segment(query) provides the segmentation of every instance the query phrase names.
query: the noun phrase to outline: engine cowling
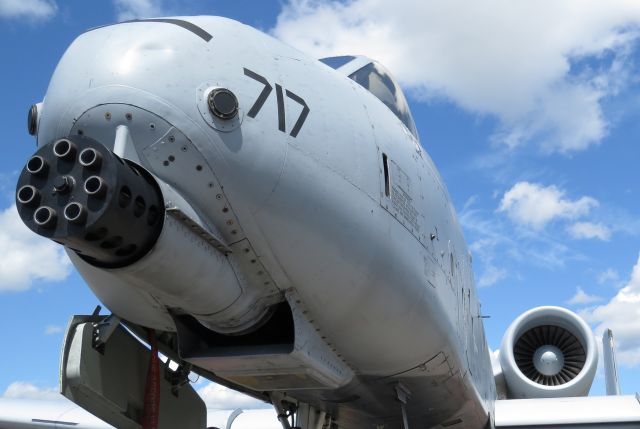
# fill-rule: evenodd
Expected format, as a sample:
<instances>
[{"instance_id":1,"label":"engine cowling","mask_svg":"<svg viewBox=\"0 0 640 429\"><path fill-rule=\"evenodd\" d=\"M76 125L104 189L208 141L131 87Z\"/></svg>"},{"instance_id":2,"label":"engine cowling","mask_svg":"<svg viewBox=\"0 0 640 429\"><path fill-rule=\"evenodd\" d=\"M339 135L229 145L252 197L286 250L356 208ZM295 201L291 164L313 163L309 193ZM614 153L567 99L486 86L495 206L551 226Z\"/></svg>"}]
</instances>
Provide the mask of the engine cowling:
<instances>
[{"instance_id":1,"label":"engine cowling","mask_svg":"<svg viewBox=\"0 0 640 429\"><path fill-rule=\"evenodd\" d=\"M508 398L518 399L523 398L541 398L587 396L595 376L597 366L598 354L593 333L587 324L576 314L564 308L547 306L535 308L524 313L513 322L504 335L499 356Z\"/></svg>"}]
</instances>

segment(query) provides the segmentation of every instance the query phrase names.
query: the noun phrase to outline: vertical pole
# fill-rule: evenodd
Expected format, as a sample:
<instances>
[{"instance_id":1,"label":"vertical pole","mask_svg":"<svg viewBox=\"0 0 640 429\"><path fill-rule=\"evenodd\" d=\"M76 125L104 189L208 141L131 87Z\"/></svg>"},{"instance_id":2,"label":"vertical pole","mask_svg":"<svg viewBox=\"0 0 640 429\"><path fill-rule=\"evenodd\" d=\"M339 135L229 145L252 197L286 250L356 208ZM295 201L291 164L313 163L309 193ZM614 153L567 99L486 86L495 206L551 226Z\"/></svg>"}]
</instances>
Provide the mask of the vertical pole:
<instances>
[{"instance_id":1,"label":"vertical pole","mask_svg":"<svg viewBox=\"0 0 640 429\"><path fill-rule=\"evenodd\" d=\"M404 403L401 403L401 407L403 422L403 428L405 429L409 429L408 420L406 412L406 407Z\"/></svg>"},{"instance_id":2,"label":"vertical pole","mask_svg":"<svg viewBox=\"0 0 640 429\"><path fill-rule=\"evenodd\" d=\"M606 391L607 395L620 395L621 393L619 383L616 359L615 356L615 345L611 329L606 329L603 335L603 354L605 374Z\"/></svg>"},{"instance_id":3,"label":"vertical pole","mask_svg":"<svg viewBox=\"0 0 640 429\"><path fill-rule=\"evenodd\" d=\"M158 429L160 406L160 373L159 366L158 347L156 335L154 329L149 329L148 332L149 341L151 348L150 358L144 396L143 422L142 429Z\"/></svg>"},{"instance_id":4,"label":"vertical pole","mask_svg":"<svg viewBox=\"0 0 640 429\"><path fill-rule=\"evenodd\" d=\"M401 383L396 383L395 387L397 398L400 403L403 422L403 429L409 429L408 418L406 410L406 404L410 396L410 391Z\"/></svg>"}]
</instances>

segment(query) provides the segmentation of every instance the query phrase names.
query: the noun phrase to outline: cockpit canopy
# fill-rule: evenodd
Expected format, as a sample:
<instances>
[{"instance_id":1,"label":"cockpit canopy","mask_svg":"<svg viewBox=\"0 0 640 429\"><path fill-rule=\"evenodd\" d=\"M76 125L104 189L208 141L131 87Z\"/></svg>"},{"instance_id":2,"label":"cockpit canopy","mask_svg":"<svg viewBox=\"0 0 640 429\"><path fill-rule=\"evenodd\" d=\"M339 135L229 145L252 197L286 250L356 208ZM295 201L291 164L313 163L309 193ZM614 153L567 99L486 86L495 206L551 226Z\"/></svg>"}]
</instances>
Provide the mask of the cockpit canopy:
<instances>
[{"instance_id":1,"label":"cockpit canopy","mask_svg":"<svg viewBox=\"0 0 640 429\"><path fill-rule=\"evenodd\" d=\"M365 57L357 56L338 56L320 59L321 62L337 70L345 72L349 77L373 94L389 108L401 121L417 140L418 138L417 131L407 102L402 90L386 68L380 64Z\"/></svg>"}]
</instances>

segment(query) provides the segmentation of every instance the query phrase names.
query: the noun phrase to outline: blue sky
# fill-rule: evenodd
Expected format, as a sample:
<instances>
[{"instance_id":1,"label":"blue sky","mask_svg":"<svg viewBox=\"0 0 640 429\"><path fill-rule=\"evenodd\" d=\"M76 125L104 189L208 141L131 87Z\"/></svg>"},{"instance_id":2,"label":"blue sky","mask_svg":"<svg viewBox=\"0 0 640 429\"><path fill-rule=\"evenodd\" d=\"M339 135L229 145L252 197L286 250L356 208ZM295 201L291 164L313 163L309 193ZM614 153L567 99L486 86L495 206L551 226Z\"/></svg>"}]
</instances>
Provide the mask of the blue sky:
<instances>
[{"instance_id":1,"label":"blue sky","mask_svg":"<svg viewBox=\"0 0 640 429\"><path fill-rule=\"evenodd\" d=\"M640 200L639 195L640 137L640 3L616 1L460 1L388 2L356 0L347 3L316 1L181 1L125 0L106 1L0 0L2 114L0 120L4 134L3 155L0 159L0 251L5 257L0 262L0 339L4 345L1 361L0 394L49 397L57 382L61 332L71 314L91 312L98 302L56 247L23 230L11 208L17 174L36 145L26 131L27 107L42 99L58 59L76 36L88 28L135 17L200 14L222 15L255 26L317 57L339 54L364 54L379 60L395 74L406 91L423 145L436 163L448 187L474 257L474 266L480 294L490 348L498 348L504 331L519 314L537 305L562 305L582 314L599 334L606 325L613 328L618 342L622 390L627 394L640 390ZM203 385L210 401L248 406L240 397ZM601 375L597 376L592 393L604 393Z\"/></svg>"}]
</instances>

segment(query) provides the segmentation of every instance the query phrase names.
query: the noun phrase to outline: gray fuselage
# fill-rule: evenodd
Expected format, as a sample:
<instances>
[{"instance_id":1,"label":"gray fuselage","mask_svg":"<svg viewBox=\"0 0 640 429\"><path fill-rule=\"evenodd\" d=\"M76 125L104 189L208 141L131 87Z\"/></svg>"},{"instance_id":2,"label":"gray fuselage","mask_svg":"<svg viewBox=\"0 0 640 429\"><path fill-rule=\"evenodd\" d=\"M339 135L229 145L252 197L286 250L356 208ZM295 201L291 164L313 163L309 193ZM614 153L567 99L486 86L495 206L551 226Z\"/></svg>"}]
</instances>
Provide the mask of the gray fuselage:
<instances>
[{"instance_id":1,"label":"gray fuselage","mask_svg":"<svg viewBox=\"0 0 640 429\"><path fill-rule=\"evenodd\" d=\"M387 106L347 76L254 29L221 17L181 17L212 36L209 41L190 30L164 22L131 22L100 28L81 35L65 53L52 79L44 103L38 134L39 145L79 132L106 144L113 144L116 124L129 124L141 165L179 192L211 229L215 229L236 253L246 245L253 258L232 264L253 285L255 275L270 279L230 297L220 312L255 302L273 303L292 290L303 304L308 323L356 376L340 388L290 390L286 394L334 413L347 428L380 423L389 428L400 427L401 414L395 391L398 381L411 393L407 405L410 427L445 426L483 428L493 408L495 389L469 254L450 197L430 157L417 140ZM166 310L143 292L114 286L111 290L92 284L92 277L79 267L93 291L113 312L130 321L161 330L176 330ZM228 88L238 97L240 111L237 123L227 128L208 123L199 103L199 91L210 86ZM247 75L246 69L262 77L273 88L256 115L249 115L265 85ZM290 94L302 98L310 110L301 127L293 133L304 106Z\"/></svg>"}]
</instances>

